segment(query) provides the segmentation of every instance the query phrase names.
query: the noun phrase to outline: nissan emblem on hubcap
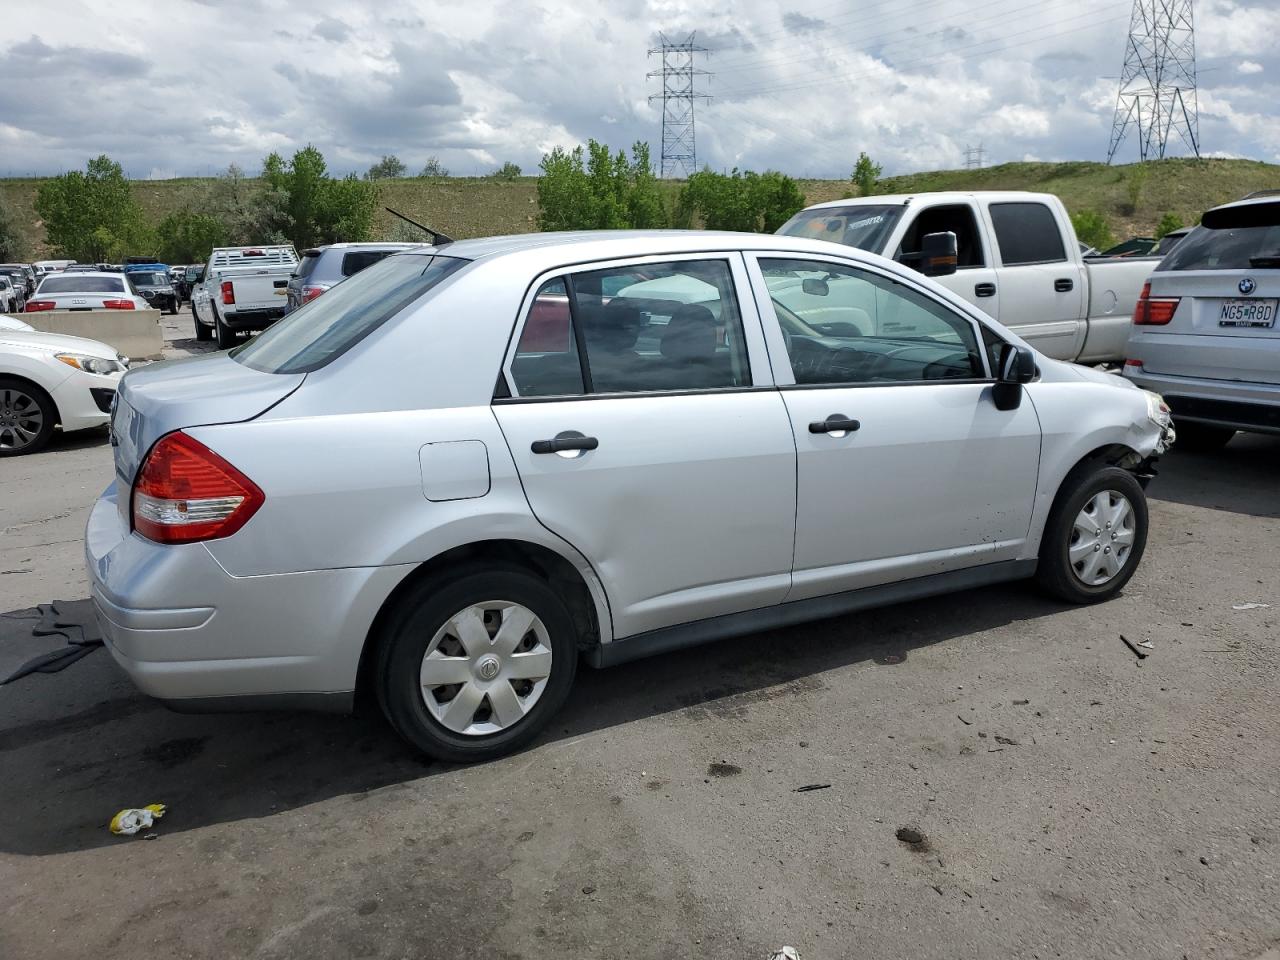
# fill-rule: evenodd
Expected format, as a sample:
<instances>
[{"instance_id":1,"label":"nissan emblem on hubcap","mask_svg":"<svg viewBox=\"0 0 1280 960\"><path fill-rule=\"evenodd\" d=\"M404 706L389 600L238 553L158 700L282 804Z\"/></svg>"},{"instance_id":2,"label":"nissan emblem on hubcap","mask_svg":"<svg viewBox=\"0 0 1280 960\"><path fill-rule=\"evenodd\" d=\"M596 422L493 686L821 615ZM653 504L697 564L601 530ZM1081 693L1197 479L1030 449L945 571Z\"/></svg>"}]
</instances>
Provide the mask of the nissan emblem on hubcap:
<instances>
[{"instance_id":1,"label":"nissan emblem on hubcap","mask_svg":"<svg viewBox=\"0 0 1280 960\"><path fill-rule=\"evenodd\" d=\"M499 672L500 668L500 664L496 657L486 657L481 660L478 666L478 671L481 678L486 681L493 680Z\"/></svg>"}]
</instances>

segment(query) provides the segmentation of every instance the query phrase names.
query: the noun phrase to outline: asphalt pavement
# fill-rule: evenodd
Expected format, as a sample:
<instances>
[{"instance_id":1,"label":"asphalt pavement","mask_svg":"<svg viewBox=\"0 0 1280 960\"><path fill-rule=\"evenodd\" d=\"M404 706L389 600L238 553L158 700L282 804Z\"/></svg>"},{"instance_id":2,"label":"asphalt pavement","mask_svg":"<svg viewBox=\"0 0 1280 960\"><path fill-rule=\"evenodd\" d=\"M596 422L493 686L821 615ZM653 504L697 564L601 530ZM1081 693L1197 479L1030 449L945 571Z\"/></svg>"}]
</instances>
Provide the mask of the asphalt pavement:
<instances>
[{"instance_id":1,"label":"asphalt pavement","mask_svg":"<svg viewBox=\"0 0 1280 960\"><path fill-rule=\"evenodd\" d=\"M1259 958L1280 947L1280 570L1280 438L1240 437L1212 457L1174 451L1151 484L1151 537L1141 569L1119 598L1100 607L1069 608L1015 583L750 636L606 671L583 670L560 721L528 750L501 761L466 768L425 762L402 746L378 716L175 715L138 694L103 651L51 675L0 687L0 958L9 958L698 957L762 960L786 943L804 958ZM43 454L0 462L0 675L63 641L32 629L86 619L80 539L89 505L111 478L106 434L61 437ZM150 839L113 837L106 824L119 809L158 802L169 806ZM167 319L174 353L198 351L185 314Z\"/></svg>"}]
</instances>

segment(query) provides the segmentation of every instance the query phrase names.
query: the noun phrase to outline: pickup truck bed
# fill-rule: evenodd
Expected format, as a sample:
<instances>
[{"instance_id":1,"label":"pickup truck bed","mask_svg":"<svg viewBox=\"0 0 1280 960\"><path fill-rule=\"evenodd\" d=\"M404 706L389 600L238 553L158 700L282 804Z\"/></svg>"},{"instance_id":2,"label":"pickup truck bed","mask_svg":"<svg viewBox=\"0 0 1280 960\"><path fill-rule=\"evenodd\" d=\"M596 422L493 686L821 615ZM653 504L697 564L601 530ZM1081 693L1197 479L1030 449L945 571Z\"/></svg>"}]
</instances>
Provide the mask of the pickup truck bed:
<instances>
[{"instance_id":1,"label":"pickup truck bed","mask_svg":"<svg viewBox=\"0 0 1280 960\"><path fill-rule=\"evenodd\" d=\"M287 302L287 284L298 263L297 253L291 245L215 249L205 270L204 279L192 293L192 309L196 322L197 339L217 338L220 347L231 346L238 333L265 329L284 315Z\"/></svg>"}]
</instances>

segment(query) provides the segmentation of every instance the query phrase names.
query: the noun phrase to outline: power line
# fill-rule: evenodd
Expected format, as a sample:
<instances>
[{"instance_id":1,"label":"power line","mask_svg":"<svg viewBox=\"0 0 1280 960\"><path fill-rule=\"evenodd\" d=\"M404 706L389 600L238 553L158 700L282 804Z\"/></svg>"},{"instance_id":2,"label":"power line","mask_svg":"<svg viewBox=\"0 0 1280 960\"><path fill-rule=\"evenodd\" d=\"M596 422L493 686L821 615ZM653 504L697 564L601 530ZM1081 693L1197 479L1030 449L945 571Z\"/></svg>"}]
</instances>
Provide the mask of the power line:
<instances>
[{"instance_id":1,"label":"power line","mask_svg":"<svg viewBox=\"0 0 1280 960\"><path fill-rule=\"evenodd\" d=\"M661 78L663 92L649 96L650 104L661 100L663 108L660 176L666 177L669 167L673 174L678 166L687 177L697 170L695 117L694 106L696 100L710 101L710 95L696 93L695 82L698 77L709 77L711 73L695 66L695 55L707 52L706 48L694 44L695 34L691 33L683 41L673 42L660 33L661 46L648 50L649 57L659 53L661 60L661 69L647 73L648 79Z\"/></svg>"},{"instance_id":2,"label":"power line","mask_svg":"<svg viewBox=\"0 0 1280 960\"><path fill-rule=\"evenodd\" d=\"M1165 157L1170 132L1175 132L1194 156L1200 156L1193 0L1134 0L1106 163L1111 163L1131 127L1136 127L1140 160Z\"/></svg>"},{"instance_id":3,"label":"power line","mask_svg":"<svg viewBox=\"0 0 1280 960\"><path fill-rule=\"evenodd\" d=\"M965 156L965 165L966 169L973 169L982 168L985 164L986 152L984 147L981 143L976 147L971 147L967 143L964 150Z\"/></svg>"}]
</instances>

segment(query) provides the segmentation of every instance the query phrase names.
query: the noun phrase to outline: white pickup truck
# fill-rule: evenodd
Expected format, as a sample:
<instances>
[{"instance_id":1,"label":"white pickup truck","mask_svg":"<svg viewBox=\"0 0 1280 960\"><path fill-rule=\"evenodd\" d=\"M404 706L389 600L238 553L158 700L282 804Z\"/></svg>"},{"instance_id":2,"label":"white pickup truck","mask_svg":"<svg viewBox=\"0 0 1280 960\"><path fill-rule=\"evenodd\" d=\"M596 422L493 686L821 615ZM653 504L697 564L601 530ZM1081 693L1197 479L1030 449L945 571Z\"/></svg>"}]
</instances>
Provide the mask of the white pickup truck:
<instances>
[{"instance_id":1,"label":"white pickup truck","mask_svg":"<svg viewBox=\"0 0 1280 960\"><path fill-rule=\"evenodd\" d=\"M216 339L220 350L235 345L239 333L265 329L282 316L286 309L288 280L298 265L298 256L292 244L217 248L212 251L201 282L192 291L192 306L197 340Z\"/></svg>"},{"instance_id":2,"label":"white pickup truck","mask_svg":"<svg viewBox=\"0 0 1280 960\"><path fill-rule=\"evenodd\" d=\"M953 232L957 240L957 272L934 279L1005 325L1048 357L1084 363L1117 363L1123 360L1132 315L1143 285L1161 258L1085 258L1063 203L1050 193L992 192L943 192L857 198L819 204L803 210L776 231L781 234L831 240L911 264L918 256L924 235Z\"/></svg>"}]
</instances>

